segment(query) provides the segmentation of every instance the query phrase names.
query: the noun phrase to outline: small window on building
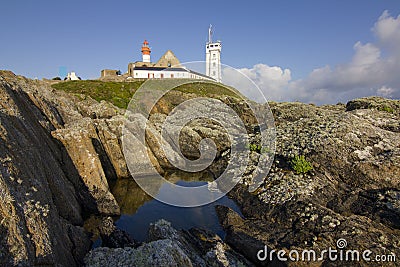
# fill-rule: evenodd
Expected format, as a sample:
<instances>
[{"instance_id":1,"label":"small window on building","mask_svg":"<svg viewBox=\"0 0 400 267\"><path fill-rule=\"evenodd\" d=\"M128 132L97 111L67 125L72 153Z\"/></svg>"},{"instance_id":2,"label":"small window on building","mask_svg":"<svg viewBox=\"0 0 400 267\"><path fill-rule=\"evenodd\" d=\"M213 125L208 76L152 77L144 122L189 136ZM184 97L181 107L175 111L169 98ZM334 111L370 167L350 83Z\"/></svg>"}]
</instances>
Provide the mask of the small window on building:
<instances>
[{"instance_id":1,"label":"small window on building","mask_svg":"<svg viewBox=\"0 0 400 267\"><path fill-rule=\"evenodd\" d=\"M213 67L216 67L216 63L214 61L213 63Z\"/></svg>"},{"instance_id":2,"label":"small window on building","mask_svg":"<svg viewBox=\"0 0 400 267\"><path fill-rule=\"evenodd\" d=\"M216 54L213 54L213 58L216 58Z\"/></svg>"},{"instance_id":3,"label":"small window on building","mask_svg":"<svg viewBox=\"0 0 400 267\"><path fill-rule=\"evenodd\" d=\"M213 70L213 76L217 75L216 74L215 70L214 72Z\"/></svg>"}]
</instances>

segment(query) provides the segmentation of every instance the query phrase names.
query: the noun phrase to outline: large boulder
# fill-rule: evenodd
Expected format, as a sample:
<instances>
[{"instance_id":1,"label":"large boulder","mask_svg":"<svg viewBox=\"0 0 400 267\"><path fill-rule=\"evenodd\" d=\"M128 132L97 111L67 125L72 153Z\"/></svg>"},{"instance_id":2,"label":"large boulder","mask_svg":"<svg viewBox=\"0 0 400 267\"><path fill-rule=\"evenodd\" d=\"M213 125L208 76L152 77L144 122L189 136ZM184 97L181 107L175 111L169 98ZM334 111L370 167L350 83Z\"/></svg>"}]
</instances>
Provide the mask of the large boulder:
<instances>
[{"instance_id":1,"label":"large boulder","mask_svg":"<svg viewBox=\"0 0 400 267\"><path fill-rule=\"evenodd\" d=\"M121 146L122 126L125 118L121 115L113 117L109 119L102 119L94 120L94 125L96 129L97 134L99 143L103 146L105 154L103 162L109 161L106 163L112 164L105 169L110 170L115 170L115 177L114 173L110 173L108 177L113 178L129 178L130 176L129 171L127 167L124 155Z\"/></svg>"},{"instance_id":2,"label":"large boulder","mask_svg":"<svg viewBox=\"0 0 400 267\"><path fill-rule=\"evenodd\" d=\"M102 163L96 150L101 150L101 143L97 143L98 141L96 131L90 118L85 118L70 125L66 125L66 128L56 130L52 132L53 137L58 138L67 150L80 176L87 187L96 204L98 213L113 215L118 215L120 211L118 205L110 191L105 173L102 166Z\"/></svg>"}]
</instances>

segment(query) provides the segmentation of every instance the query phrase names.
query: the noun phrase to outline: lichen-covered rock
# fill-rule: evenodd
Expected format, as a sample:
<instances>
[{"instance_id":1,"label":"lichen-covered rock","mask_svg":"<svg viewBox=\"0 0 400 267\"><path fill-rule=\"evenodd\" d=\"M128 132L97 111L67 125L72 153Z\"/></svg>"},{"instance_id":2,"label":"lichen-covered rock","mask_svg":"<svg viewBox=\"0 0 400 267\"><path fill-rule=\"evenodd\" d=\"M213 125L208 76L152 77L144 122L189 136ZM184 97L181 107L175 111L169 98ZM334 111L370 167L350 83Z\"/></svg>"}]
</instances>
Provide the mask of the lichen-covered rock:
<instances>
[{"instance_id":1,"label":"lichen-covered rock","mask_svg":"<svg viewBox=\"0 0 400 267\"><path fill-rule=\"evenodd\" d=\"M66 170L72 163L65 149L56 142L50 135L50 131L63 125L64 121L61 116L48 100L50 93L42 88L42 84L33 82L8 72L0 72L0 199L0 265L5 266L18 265L23 266L46 265L68 265L73 266L81 263L82 257L90 248L90 240L81 227L83 223L82 211L86 208L81 204L87 196L84 191L77 193L82 183L72 170ZM78 117L77 113L72 113Z\"/></svg>"},{"instance_id":2,"label":"lichen-covered rock","mask_svg":"<svg viewBox=\"0 0 400 267\"><path fill-rule=\"evenodd\" d=\"M123 146L125 158L131 169L132 173L131 173L134 177L154 175L155 171L161 173L163 172L162 168L171 168L172 166L167 158L166 153L177 156L173 149L163 140L160 134L152 125L147 123L149 121L141 114L132 114L124 125L124 137L123 135L124 142ZM165 152L166 149L169 152Z\"/></svg>"},{"instance_id":3,"label":"lichen-covered rock","mask_svg":"<svg viewBox=\"0 0 400 267\"><path fill-rule=\"evenodd\" d=\"M372 109L384 112L395 114L398 116L400 115L400 101L398 100L392 100L386 99L382 97L363 97L365 98L361 98L349 101L346 105L346 110L349 111L360 109Z\"/></svg>"},{"instance_id":4,"label":"lichen-covered rock","mask_svg":"<svg viewBox=\"0 0 400 267\"><path fill-rule=\"evenodd\" d=\"M144 244L136 249L132 248L97 248L91 251L85 258L85 264L87 267L106 266L150 266L156 267L161 266L193 266L189 258L188 257L177 244L170 240L165 239L163 240L159 240Z\"/></svg>"},{"instance_id":5,"label":"lichen-covered rock","mask_svg":"<svg viewBox=\"0 0 400 267\"><path fill-rule=\"evenodd\" d=\"M116 227L112 218L110 217L102 217L99 225L97 230L101 237L103 247L115 248L132 247L136 247L138 244L134 239L130 237L128 233Z\"/></svg>"},{"instance_id":6,"label":"lichen-covered rock","mask_svg":"<svg viewBox=\"0 0 400 267\"><path fill-rule=\"evenodd\" d=\"M168 159L168 157L172 158L178 161L181 159L174 148L167 141L163 139L161 134L151 122L148 122L147 118L140 114L134 114L129 117L129 121L125 125L127 131L130 131L131 135L129 135L125 138L133 138L131 141L126 139L127 149L139 147L140 146L144 153L135 153L134 151L125 154L126 158L132 156L132 159L127 159L136 162L138 166L143 165L143 167L139 167L137 176L143 171L144 174L149 168L148 166L149 162L144 156L145 152L156 169L164 168L167 169L175 168ZM139 143L144 140L140 140L133 137L140 138L144 136L136 136L138 132L142 131L142 126L145 126L144 137L146 144Z\"/></svg>"},{"instance_id":7,"label":"lichen-covered rock","mask_svg":"<svg viewBox=\"0 0 400 267\"><path fill-rule=\"evenodd\" d=\"M103 119L101 118L109 119L115 116L124 114L124 110L121 109L113 105L109 102L107 102L103 100L99 102L93 99L89 96L84 96L84 95L81 97L85 98L81 101L77 101L76 105L80 113L85 117L89 117L93 119Z\"/></svg>"},{"instance_id":8,"label":"lichen-covered rock","mask_svg":"<svg viewBox=\"0 0 400 267\"><path fill-rule=\"evenodd\" d=\"M103 214L118 215L120 211L118 205L110 191L109 188L106 176L103 169L99 154L96 150L96 145L100 146L100 144L96 144L97 136L96 131L90 118L84 118L65 128L56 130L52 132L53 137L61 141L64 146L67 150L80 176L87 187L91 195L94 199L96 203L98 212ZM97 147L98 150L102 147Z\"/></svg>"},{"instance_id":9,"label":"lichen-covered rock","mask_svg":"<svg viewBox=\"0 0 400 267\"><path fill-rule=\"evenodd\" d=\"M235 266L268 265L256 259L256 252L266 247L273 249L312 249L319 251L335 246L339 237L347 240L349 249L370 250L375 254L400 253L400 137L399 101L373 97L353 100L346 104L318 106L299 103L269 103L275 119L277 139L275 159L269 173L254 192L250 193L246 189L264 151L251 151L242 183L228 194L241 206L244 218L224 207L217 208L220 221L227 233L225 242L207 230L195 229L179 231L163 220L150 226L149 242L137 248L97 248L86 257L87 265L190 266ZM104 101L100 103L87 97L76 97L50 88L46 83L30 80L2 70L0 79L0 265L55 265L70 266L81 265L83 257L91 246L83 226L83 213L119 214L119 208L107 181L130 177L121 145L123 118L121 110ZM180 147L182 154L191 160L200 157L199 145L202 139L211 138L217 147L217 158L209 168L216 178L223 171L230 158L230 141L222 126L210 120L195 120L183 127L179 142L162 145L166 141L161 134L162 126L170 110L194 95L176 92L161 101L153 110L149 120L136 114L137 118L127 129L133 133L143 130L139 122L147 122L144 151L132 145L126 158L138 166L138 174L146 175L151 164L159 173L174 168L165 153L179 161L179 156L175 148ZM228 97L221 97L221 101L231 107L245 123L253 144L260 140L250 108L245 102ZM130 242L128 237L114 226L108 217L103 223L103 239L108 239L110 246L124 246ZM293 171L293 161L300 154L313 167L307 171ZM129 201L142 203L149 198L138 194ZM125 209L134 212L137 207L128 205ZM148 155L150 162L142 160L144 153ZM272 264L283 264L274 258ZM229 122L227 114L219 114ZM324 260L323 265L332 264Z\"/></svg>"},{"instance_id":10,"label":"lichen-covered rock","mask_svg":"<svg viewBox=\"0 0 400 267\"><path fill-rule=\"evenodd\" d=\"M373 98L353 101L347 105L347 112L343 105L317 107L313 105L298 103L270 103L275 118L277 137L275 159L270 171L259 188L251 194L244 185L238 186L228 194L240 204L245 219L227 208L218 207L218 213L220 220L227 232L226 242L257 264L263 264L254 257L256 252L266 245L271 249L298 250L313 249L319 252L324 248L336 247L336 241L341 238L347 239L348 249L371 250L375 254L399 254L400 220L398 197L400 193L400 138L398 129L399 115L388 108L379 108L379 104L396 109L399 101ZM305 173L297 173L293 171L292 160L297 155L304 155L306 160L311 163L313 169ZM329 264L326 260L320 264Z\"/></svg>"},{"instance_id":11,"label":"lichen-covered rock","mask_svg":"<svg viewBox=\"0 0 400 267\"><path fill-rule=\"evenodd\" d=\"M227 267L242 266L253 266L248 260L233 250L216 235L206 230L194 228L188 231L179 231L173 228L170 223L164 220L160 220L150 225L149 234L149 241L135 249L136 248L97 248L90 252L85 258L85 262L86 266L205 266Z\"/></svg>"},{"instance_id":12,"label":"lichen-covered rock","mask_svg":"<svg viewBox=\"0 0 400 267\"><path fill-rule=\"evenodd\" d=\"M160 220L150 225L148 236L149 241L162 240L164 239L171 240L179 246L191 260L193 266L252 266L252 263L234 250L228 245L217 235L205 229L193 228L187 231L179 230L174 229L168 221Z\"/></svg>"},{"instance_id":13,"label":"lichen-covered rock","mask_svg":"<svg viewBox=\"0 0 400 267\"><path fill-rule=\"evenodd\" d=\"M129 178L130 176L122 150L121 146L122 126L124 119L123 115L119 115L113 117L109 119L102 119L94 120L94 125L96 129L99 141L103 147L105 153L103 162L111 163L105 170L111 170L116 173L111 173L106 177L113 178Z\"/></svg>"},{"instance_id":14,"label":"lichen-covered rock","mask_svg":"<svg viewBox=\"0 0 400 267\"><path fill-rule=\"evenodd\" d=\"M25 78L6 71L0 71L0 195L2 199L0 206L0 266L18 265L22 266L47 265L73 266L82 264L83 257L90 248L90 239L83 227L83 213L92 213L119 214L119 206L110 192L107 179L129 177L119 144L121 119L113 115L122 114L120 110L107 103L92 103L53 89L46 83ZM92 110L96 114L96 120L90 119Z\"/></svg>"}]
</instances>

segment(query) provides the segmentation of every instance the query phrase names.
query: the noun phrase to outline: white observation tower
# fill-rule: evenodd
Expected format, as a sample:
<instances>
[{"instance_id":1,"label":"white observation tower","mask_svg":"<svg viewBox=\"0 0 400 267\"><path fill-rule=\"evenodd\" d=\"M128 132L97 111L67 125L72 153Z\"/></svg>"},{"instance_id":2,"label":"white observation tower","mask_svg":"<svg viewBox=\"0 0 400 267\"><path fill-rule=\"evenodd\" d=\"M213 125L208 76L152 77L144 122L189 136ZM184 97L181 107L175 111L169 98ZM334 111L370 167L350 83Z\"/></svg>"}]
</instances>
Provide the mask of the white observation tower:
<instances>
[{"instance_id":1,"label":"white observation tower","mask_svg":"<svg viewBox=\"0 0 400 267\"><path fill-rule=\"evenodd\" d=\"M208 41L206 44L206 75L214 79L218 82L221 82L221 61L220 57L221 51L221 42L219 41L213 42L212 39L212 25L210 25L208 35Z\"/></svg>"}]
</instances>

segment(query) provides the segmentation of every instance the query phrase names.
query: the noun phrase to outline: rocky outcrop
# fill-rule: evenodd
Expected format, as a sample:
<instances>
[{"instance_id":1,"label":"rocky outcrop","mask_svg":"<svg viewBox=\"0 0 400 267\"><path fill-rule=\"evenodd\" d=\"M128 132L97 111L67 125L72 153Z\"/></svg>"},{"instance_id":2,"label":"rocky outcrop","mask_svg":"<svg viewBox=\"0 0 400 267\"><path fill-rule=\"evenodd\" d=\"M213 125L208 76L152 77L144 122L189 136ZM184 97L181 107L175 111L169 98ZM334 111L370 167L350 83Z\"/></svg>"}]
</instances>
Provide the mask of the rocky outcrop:
<instances>
[{"instance_id":1,"label":"rocky outcrop","mask_svg":"<svg viewBox=\"0 0 400 267\"><path fill-rule=\"evenodd\" d=\"M76 102L76 106L78 110L82 115L84 117L88 117L94 119L110 119L118 115L122 115L126 112L125 111L115 106L110 103L103 100L99 102L98 102L90 97L90 96L81 95L79 96L82 100Z\"/></svg>"},{"instance_id":2,"label":"rocky outcrop","mask_svg":"<svg viewBox=\"0 0 400 267\"><path fill-rule=\"evenodd\" d=\"M90 241L82 227L83 221L82 213L87 208L81 203L92 202L90 195L78 190L84 186L77 173L69 166L73 166L72 161L65 149L56 142L51 136L50 131L63 125L64 121L60 113L47 102L46 95L37 96L41 89L35 83L7 72L2 72L0 79L0 96L1 100L0 123L0 184L1 196L0 227L1 231L0 252L0 264L4 266L17 265L23 266L60 264L61 265L75 265L80 263L84 254L90 247ZM29 91L22 90L29 85Z\"/></svg>"},{"instance_id":3,"label":"rocky outcrop","mask_svg":"<svg viewBox=\"0 0 400 267\"><path fill-rule=\"evenodd\" d=\"M118 115L108 119L102 119L94 120L93 123L95 127L99 142L96 143L99 144L103 147L101 155L102 162L106 165L103 169L107 172L106 176L112 178L126 178L130 177L130 176L123 153L121 147L122 123L123 125L124 118L122 115ZM98 152L101 149L97 149Z\"/></svg>"},{"instance_id":4,"label":"rocky outcrop","mask_svg":"<svg viewBox=\"0 0 400 267\"><path fill-rule=\"evenodd\" d=\"M30 80L6 71L0 71L0 80L0 202L0 266L19 265L23 266L48 265L74 266L82 263L83 256L89 251L91 244L88 234L82 227L86 215L92 213L115 215L119 214L119 207L114 197L110 192L108 182L113 179L129 176L120 145L122 122L121 110L105 102L99 103L91 99L74 97L53 89L43 82Z\"/></svg>"},{"instance_id":5,"label":"rocky outcrop","mask_svg":"<svg viewBox=\"0 0 400 267\"><path fill-rule=\"evenodd\" d=\"M193 228L188 231L178 231L172 227L170 223L164 220L160 220L150 226L148 242L136 248L96 248L87 255L85 259L86 266L214 266L218 267L227 266L253 266L250 262L242 256L233 250L216 235L206 230Z\"/></svg>"},{"instance_id":6,"label":"rocky outcrop","mask_svg":"<svg viewBox=\"0 0 400 267\"><path fill-rule=\"evenodd\" d=\"M132 247L137 247L138 243L126 232L118 228L114 224L114 220L110 217L103 217L97 229L102 239L102 246L111 248Z\"/></svg>"},{"instance_id":7,"label":"rocky outcrop","mask_svg":"<svg viewBox=\"0 0 400 267\"><path fill-rule=\"evenodd\" d=\"M118 248L114 249L105 247L92 250L85 258L85 266L99 266L97 267L106 266L155 266L193 266L188 257L177 245L170 240L166 239L167 240L159 240L145 244L136 249L132 248Z\"/></svg>"},{"instance_id":8,"label":"rocky outcrop","mask_svg":"<svg viewBox=\"0 0 400 267\"><path fill-rule=\"evenodd\" d=\"M128 185L119 187L111 194L109 182L130 183L119 179L130 177L121 146L122 127L124 120L123 111L106 102L98 102L86 96L74 96L51 89L46 83L30 80L2 70L0 79L0 266L19 265L24 266L47 265L75 266L81 264L90 247L90 239L83 227L84 221L89 214L105 216L97 228L104 244L114 248L96 248L84 260L89 266L108 265L149 265L208 266L297 265L292 262L280 263L274 255L271 260L259 261L256 253L265 246L269 249L297 250L312 249L319 252L330 247L335 248L338 239L346 239L348 249L371 250L373 255L394 253L400 256L400 135L400 101L377 98L357 99L344 104L319 106L297 103L269 103L275 119L277 137L275 159L269 172L255 191L250 193L247 189L256 165L265 151L253 149L242 183L228 194L241 206L244 217L225 207L217 207L217 213L227 235L224 241L205 230L176 231L164 220L151 226L148 243L140 245L114 226L109 215L117 215L123 209L133 213L137 207L130 202L144 203L149 197ZM222 126L210 120L192 120L182 128L179 143L171 143L167 149L181 148L181 153L189 159L197 159L200 155L199 145L204 138L214 140L217 150L216 159L208 170L217 178L229 161L231 143ZM146 131L147 152L152 165L161 173L174 167L169 161L162 147L163 140L161 129L167 115L174 107L193 95L175 91L155 106L149 119L138 116L127 129L135 131L142 121L149 122ZM260 140L247 104L231 97L218 97L221 101L229 105L246 124L253 145ZM141 154L132 152L132 158L139 170L139 175L146 175L149 169ZM296 156L302 156L313 168L308 171L295 171L293 167ZM120 200L124 193L117 190L130 191L134 196L130 199ZM326 260L314 264L325 266L335 264ZM119 206L116 200L129 204ZM177 160L180 155L171 152Z\"/></svg>"},{"instance_id":9,"label":"rocky outcrop","mask_svg":"<svg viewBox=\"0 0 400 267\"><path fill-rule=\"evenodd\" d=\"M235 255L243 255L247 265L271 266L288 265L296 266L296 262L280 262L274 254L271 260L260 261L257 257L257 253L266 247L270 250L300 251L313 249L319 255L324 249L337 248L337 241L344 238L347 242L347 249L360 251L371 250L374 255L399 255L399 224L400 220L399 205L400 150L398 101L375 98L353 100L345 106L341 104L316 107L318 106L299 103L270 103L276 125L277 138L275 159L269 172L259 188L251 193L246 189L251 182L251 173L255 170L254 166L248 166L242 184L235 187L229 194L241 207L244 218L225 207L218 207L217 211L221 222L227 233L225 241L218 241L212 246L207 245L208 252L200 251L204 244L187 240L198 240L199 230L180 232L162 227L162 223L150 229L150 243L142 246L147 250L152 243L167 239L165 246L170 247L178 246L170 253L181 256L169 259L170 264L180 264L188 258L193 265L211 264L204 255L218 255L218 248L225 247ZM194 121L182 129L180 137L182 152L188 158L195 159L200 155L198 145L203 138L212 138L218 147L217 160L210 168L216 177L229 159L229 144L224 137L225 133L219 126L209 121ZM166 115L154 112L150 118L147 140L155 157L164 169L173 168L162 152L160 131ZM128 255L133 264L139 258L138 249L129 248L122 250L100 249L87 258L89 264L94 264L108 257L114 253ZM293 160L300 155L312 166L312 170L303 173L293 169ZM247 118L248 130L254 129L251 125L254 118L245 114L245 105L241 110L241 119ZM250 160L256 165L263 151L250 152ZM257 143L259 139L256 131L251 134L251 143ZM326 258L315 264L326 266L333 264ZM219 263L223 266L230 263L234 266L237 262L235 258ZM235 107L241 104L226 98L225 102ZM158 111L167 112L171 107L166 105ZM365 265L365 262L358 262L354 265ZM229 258L224 251L225 258Z\"/></svg>"},{"instance_id":10,"label":"rocky outcrop","mask_svg":"<svg viewBox=\"0 0 400 267\"><path fill-rule=\"evenodd\" d=\"M311 249L319 253L324 249L337 248L336 240L343 239L347 241L347 249L363 251L371 250L374 255L399 255L400 217L399 201L400 153L400 136L394 125L400 120L396 108L400 101L371 98L351 101L347 106L347 111L343 105L319 107L300 103L270 103L275 118L277 134L277 146L275 160L269 173L260 187L252 193L248 192L246 186L240 184L228 194L242 207L243 218L226 207L217 207L220 220L227 232L226 242L256 264L263 265L269 263L260 261L256 258L257 252L265 245L271 250L299 251ZM313 170L306 173L296 173L292 168L292 160L295 155L302 155L313 165ZM393 108L393 110L376 108L371 109L377 102ZM329 265L329 261L325 258L318 264ZM368 263L363 261L351 264L364 266ZM294 262L287 262L295 267Z\"/></svg>"},{"instance_id":11,"label":"rocky outcrop","mask_svg":"<svg viewBox=\"0 0 400 267\"><path fill-rule=\"evenodd\" d=\"M98 138L96 131L90 118L85 118L74 123L74 125L65 125L66 127L52 132L53 137L61 141L71 158L82 180L87 187L89 192L96 201L96 209L99 213L113 215L119 215L119 207L113 196L109 190L109 188L100 157L105 155L101 144L97 138ZM106 170L110 171L110 166L104 166Z\"/></svg>"},{"instance_id":12,"label":"rocky outcrop","mask_svg":"<svg viewBox=\"0 0 400 267\"><path fill-rule=\"evenodd\" d=\"M387 99L380 97L364 97L366 98L362 98L349 101L346 105L346 110L349 111L360 109L371 109L381 111L383 111L394 114L398 116L399 116L400 112L400 102Z\"/></svg>"}]
</instances>

